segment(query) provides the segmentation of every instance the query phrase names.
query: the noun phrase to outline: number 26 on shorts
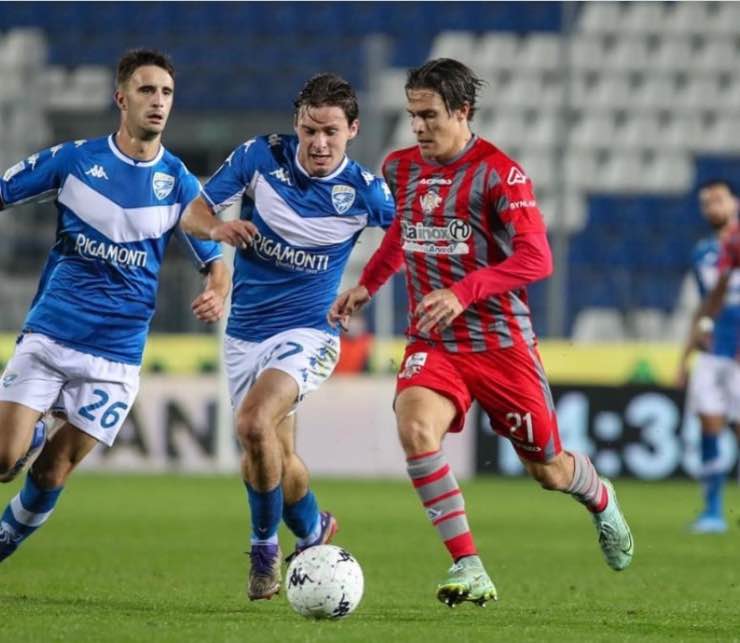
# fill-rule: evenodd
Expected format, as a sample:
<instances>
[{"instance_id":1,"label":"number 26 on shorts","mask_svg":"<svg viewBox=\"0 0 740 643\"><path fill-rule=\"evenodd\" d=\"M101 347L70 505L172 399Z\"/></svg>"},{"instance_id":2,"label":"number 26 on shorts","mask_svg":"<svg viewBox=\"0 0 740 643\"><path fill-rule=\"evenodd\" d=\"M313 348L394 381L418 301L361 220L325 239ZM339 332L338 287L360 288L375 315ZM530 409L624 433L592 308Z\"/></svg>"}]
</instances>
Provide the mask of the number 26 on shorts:
<instances>
[{"instance_id":1,"label":"number 26 on shorts","mask_svg":"<svg viewBox=\"0 0 740 643\"><path fill-rule=\"evenodd\" d=\"M100 412L97 411L108 404L110 397L103 389L94 389L93 393L98 399L94 402L81 407L78 412L81 416L93 422L98 421L101 427L105 429L110 429L116 426L121 420L120 412L128 409L128 404L121 402L113 402Z\"/></svg>"}]
</instances>

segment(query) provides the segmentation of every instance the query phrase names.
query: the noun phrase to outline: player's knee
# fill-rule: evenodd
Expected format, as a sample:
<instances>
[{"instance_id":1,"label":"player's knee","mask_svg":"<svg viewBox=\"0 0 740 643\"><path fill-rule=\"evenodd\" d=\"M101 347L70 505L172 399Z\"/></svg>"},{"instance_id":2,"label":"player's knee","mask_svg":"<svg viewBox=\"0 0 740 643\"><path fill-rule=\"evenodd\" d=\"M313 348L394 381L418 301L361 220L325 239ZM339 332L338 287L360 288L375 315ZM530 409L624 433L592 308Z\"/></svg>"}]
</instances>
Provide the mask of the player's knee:
<instances>
[{"instance_id":1,"label":"player's knee","mask_svg":"<svg viewBox=\"0 0 740 643\"><path fill-rule=\"evenodd\" d=\"M407 455L413 455L430 451L436 450L433 426L428 422L420 418L399 419L398 428L399 438L403 449Z\"/></svg>"},{"instance_id":2,"label":"player's knee","mask_svg":"<svg viewBox=\"0 0 740 643\"><path fill-rule=\"evenodd\" d=\"M273 424L266 415L256 410L240 414L237 423L237 432L240 440L245 449L253 448L265 443L269 438L274 430Z\"/></svg>"},{"instance_id":3,"label":"player's knee","mask_svg":"<svg viewBox=\"0 0 740 643\"><path fill-rule=\"evenodd\" d=\"M16 454L9 449L2 449L0 452L0 474L4 479L9 474L16 464L17 460L24 454L20 453ZM1 482L9 482L15 478L10 476L10 478L1 480Z\"/></svg>"}]
</instances>

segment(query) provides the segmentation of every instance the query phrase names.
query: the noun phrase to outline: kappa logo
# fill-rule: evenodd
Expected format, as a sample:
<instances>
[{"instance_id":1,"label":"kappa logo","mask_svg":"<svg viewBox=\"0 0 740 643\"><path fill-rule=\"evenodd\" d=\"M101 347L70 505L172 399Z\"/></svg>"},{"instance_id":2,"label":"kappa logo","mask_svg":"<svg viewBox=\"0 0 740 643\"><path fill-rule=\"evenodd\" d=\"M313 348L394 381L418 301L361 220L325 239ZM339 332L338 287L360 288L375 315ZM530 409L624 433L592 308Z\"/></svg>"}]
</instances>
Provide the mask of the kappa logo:
<instances>
[{"instance_id":1,"label":"kappa logo","mask_svg":"<svg viewBox=\"0 0 740 643\"><path fill-rule=\"evenodd\" d=\"M161 172L155 172L152 182L152 186L156 197L161 200L167 197L173 190L175 183L175 177Z\"/></svg>"},{"instance_id":2,"label":"kappa logo","mask_svg":"<svg viewBox=\"0 0 740 643\"><path fill-rule=\"evenodd\" d=\"M429 191L420 197L420 201L423 212L428 215L434 212L441 204L443 200L441 196L434 190Z\"/></svg>"},{"instance_id":3,"label":"kappa logo","mask_svg":"<svg viewBox=\"0 0 740 643\"><path fill-rule=\"evenodd\" d=\"M39 155L40 154L36 153L28 157L27 161L32 171L35 170L35 166L37 163L39 159Z\"/></svg>"},{"instance_id":4,"label":"kappa logo","mask_svg":"<svg viewBox=\"0 0 740 643\"><path fill-rule=\"evenodd\" d=\"M279 168L269 173L269 175L274 177L278 180L288 185L292 185L289 175L284 168Z\"/></svg>"},{"instance_id":5,"label":"kappa logo","mask_svg":"<svg viewBox=\"0 0 740 643\"><path fill-rule=\"evenodd\" d=\"M6 388L12 385L16 381L18 377L18 373L8 373L3 375L2 380L2 387Z\"/></svg>"},{"instance_id":6,"label":"kappa logo","mask_svg":"<svg viewBox=\"0 0 740 643\"><path fill-rule=\"evenodd\" d=\"M509 172L507 179L507 184L510 185L523 184L527 182L528 178L520 169L516 167L512 167Z\"/></svg>"},{"instance_id":7,"label":"kappa logo","mask_svg":"<svg viewBox=\"0 0 740 643\"><path fill-rule=\"evenodd\" d=\"M426 513L429 519L433 521L442 515L442 510L430 507L426 509Z\"/></svg>"},{"instance_id":8,"label":"kappa logo","mask_svg":"<svg viewBox=\"0 0 740 643\"><path fill-rule=\"evenodd\" d=\"M346 185L334 185L332 188L331 197L333 206L337 213L341 215L346 213L352 206L355 200L356 195L356 191L353 187Z\"/></svg>"},{"instance_id":9,"label":"kappa logo","mask_svg":"<svg viewBox=\"0 0 740 643\"><path fill-rule=\"evenodd\" d=\"M361 175L367 186L371 185L376 177L371 173L363 170L361 173Z\"/></svg>"},{"instance_id":10,"label":"kappa logo","mask_svg":"<svg viewBox=\"0 0 740 643\"><path fill-rule=\"evenodd\" d=\"M63 147L63 144L59 144L50 148L50 153L51 151L52 158L55 157L56 153Z\"/></svg>"},{"instance_id":11,"label":"kappa logo","mask_svg":"<svg viewBox=\"0 0 740 643\"><path fill-rule=\"evenodd\" d=\"M86 171L85 174L94 178L109 180L109 178L106 173L104 168L100 165L96 164Z\"/></svg>"},{"instance_id":12,"label":"kappa logo","mask_svg":"<svg viewBox=\"0 0 740 643\"><path fill-rule=\"evenodd\" d=\"M7 182L11 180L17 174L25 169L25 161L21 161L8 169L3 176L3 180Z\"/></svg>"}]
</instances>

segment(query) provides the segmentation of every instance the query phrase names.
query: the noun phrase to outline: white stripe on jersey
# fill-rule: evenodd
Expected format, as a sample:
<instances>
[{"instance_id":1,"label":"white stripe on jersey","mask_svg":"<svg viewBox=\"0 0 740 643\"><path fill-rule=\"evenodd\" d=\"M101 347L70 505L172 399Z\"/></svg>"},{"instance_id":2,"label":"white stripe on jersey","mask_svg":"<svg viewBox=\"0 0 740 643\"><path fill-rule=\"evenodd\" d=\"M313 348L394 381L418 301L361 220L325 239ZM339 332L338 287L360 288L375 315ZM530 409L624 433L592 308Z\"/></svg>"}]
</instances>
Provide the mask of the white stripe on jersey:
<instances>
[{"instance_id":1,"label":"white stripe on jersey","mask_svg":"<svg viewBox=\"0 0 740 643\"><path fill-rule=\"evenodd\" d=\"M113 241L118 243L139 241L152 238L158 238L177 224L182 204L132 208L123 208L95 190L74 176L69 174L59 194L58 201L69 209L82 220Z\"/></svg>"},{"instance_id":2,"label":"white stripe on jersey","mask_svg":"<svg viewBox=\"0 0 740 643\"><path fill-rule=\"evenodd\" d=\"M336 216L302 217L289 206L262 175L257 173L255 185L255 201L259 215L272 230L290 244L299 247L314 247L329 246L344 242L367 226L368 214L352 216Z\"/></svg>"}]
</instances>

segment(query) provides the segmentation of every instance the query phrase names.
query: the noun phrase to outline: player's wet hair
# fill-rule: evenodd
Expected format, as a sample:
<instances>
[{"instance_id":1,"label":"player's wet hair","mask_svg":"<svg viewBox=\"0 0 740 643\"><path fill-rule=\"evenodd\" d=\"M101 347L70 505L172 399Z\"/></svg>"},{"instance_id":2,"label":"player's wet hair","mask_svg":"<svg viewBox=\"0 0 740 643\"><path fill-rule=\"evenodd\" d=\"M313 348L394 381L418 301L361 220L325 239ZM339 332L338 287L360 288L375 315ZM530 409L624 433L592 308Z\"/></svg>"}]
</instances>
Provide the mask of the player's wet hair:
<instances>
[{"instance_id":1,"label":"player's wet hair","mask_svg":"<svg viewBox=\"0 0 740 643\"><path fill-rule=\"evenodd\" d=\"M409 70L404 90L426 89L434 91L440 95L449 113L457 109L462 109L466 102L470 107L468 120L472 122L475 111L476 101L481 87L484 83L473 71L461 62L448 58L439 58L427 62L420 67Z\"/></svg>"},{"instance_id":2,"label":"player's wet hair","mask_svg":"<svg viewBox=\"0 0 740 643\"><path fill-rule=\"evenodd\" d=\"M118 62L116 74L116 81L117 87L125 84L139 67L152 65L159 67L168 72L174 80L175 74L174 66L168 56L155 50L143 49L134 49L125 53Z\"/></svg>"},{"instance_id":3,"label":"player's wet hair","mask_svg":"<svg viewBox=\"0 0 740 643\"><path fill-rule=\"evenodd\" d=\"M294 114L297 118L301 108L308 107L336 106L342 109L350 126L359 116L359 106L355 91L351 84L339 75L332 73L322 73L314 76L307 81L294 100Z\"/></svg>"},{"instance_id":4,"label":"player's wet hair","mask_svg":"<svg viewBox=\"0 0 740 643\"><path fill-rule=\"evenodd\" d=\"M729 192L733 196L738 196L732 184L728 180L719 178L713 178L705 181L700 184L698 188L699 192L705 189L716 187L725 187Z\"/></svg>"}]
</instances>

